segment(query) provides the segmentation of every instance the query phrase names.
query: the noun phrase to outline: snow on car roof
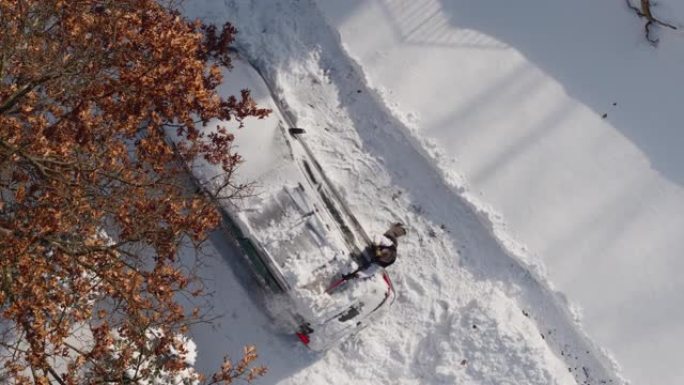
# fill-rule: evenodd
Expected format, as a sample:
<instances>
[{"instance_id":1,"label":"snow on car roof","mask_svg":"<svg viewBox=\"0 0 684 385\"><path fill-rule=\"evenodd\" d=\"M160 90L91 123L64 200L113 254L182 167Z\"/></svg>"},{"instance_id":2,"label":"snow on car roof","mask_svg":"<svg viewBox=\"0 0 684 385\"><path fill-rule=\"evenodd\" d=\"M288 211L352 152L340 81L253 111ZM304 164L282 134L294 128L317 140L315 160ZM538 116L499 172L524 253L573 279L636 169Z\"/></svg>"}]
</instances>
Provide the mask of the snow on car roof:
<instances>
[{"instance_id":1,"label":"snow on car roof","mask_svg":"<svg viewBox=\"0 0 684 385\"><path fill-rule=\"evenodd\" d=\"M211 133L221 126L234 132L235 138L233 149L244 158L234 177L237 183L246 183L250 185L247 197L236 200L218 202L231 217L239 219L247 235L257 241L274 262L291 289L289 295L302 315L318 319L347 306L372 285L377 284L368 280L351 283L332 297L324 292L334 277L357 268L350 255L355 251L349 248L339 227L315 188L307 179L295 157L295 150L289 145L282 117L274 105L267 88L254 70L240 62L236 62L232 71L224 74L224 82L218 91L224 96L238 94L241 89L248 88L259 106L273 109L271 115L265 119L248 118L245 129L238 129L236 122L215 120L200 129L205 134ZM191 167L192 174L202 183L212 182L219 184L215 178L224 173L220 166L212 165L203 160L197 160Z\"/></svg>"}]
</instances>

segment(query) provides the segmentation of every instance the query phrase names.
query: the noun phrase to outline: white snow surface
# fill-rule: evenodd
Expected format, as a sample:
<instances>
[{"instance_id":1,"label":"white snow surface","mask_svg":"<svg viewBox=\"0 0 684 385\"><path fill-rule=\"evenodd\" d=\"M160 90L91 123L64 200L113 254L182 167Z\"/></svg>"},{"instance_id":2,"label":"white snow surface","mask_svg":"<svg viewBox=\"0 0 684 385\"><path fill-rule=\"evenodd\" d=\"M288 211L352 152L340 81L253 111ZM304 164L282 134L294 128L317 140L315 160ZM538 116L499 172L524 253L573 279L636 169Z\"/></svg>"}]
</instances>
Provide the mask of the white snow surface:
<instances>
[{"instance_id":1,"label":"white snow surface","mask_svg":"<svg viewBox=\"0 0 684 385\"><path fill-rule=\"evenodd\" d=\"M310 353L262 311L264 304L239 260L239 252L218 232L201 251L215 257L204 272L215 292L211 303L222 316L214 329L196 328L193 337L198 345L198 366L207 372L217 366L225 352L237 352L244 343L256 343L271 373L259 382L273 384L610 384L684 384L684 371L678 361L684 326L682 261L684 218L684 162L682 120L684 42L680 31L656 30L661 42L656 49L643 40L643 23L620 1L522 1L410 0L186 1L185 14L213 23L232 22L239 30L237 48L260 67L286 110L306 132L308 142L364 226L372 233L381 233L389 222L403 221L409 229L396 264L389 268L399 297L384 319L323 354ZM684 3L662 0L654 9L655 14L677 25L684 23Z\"/></svg>"}]
</instances>

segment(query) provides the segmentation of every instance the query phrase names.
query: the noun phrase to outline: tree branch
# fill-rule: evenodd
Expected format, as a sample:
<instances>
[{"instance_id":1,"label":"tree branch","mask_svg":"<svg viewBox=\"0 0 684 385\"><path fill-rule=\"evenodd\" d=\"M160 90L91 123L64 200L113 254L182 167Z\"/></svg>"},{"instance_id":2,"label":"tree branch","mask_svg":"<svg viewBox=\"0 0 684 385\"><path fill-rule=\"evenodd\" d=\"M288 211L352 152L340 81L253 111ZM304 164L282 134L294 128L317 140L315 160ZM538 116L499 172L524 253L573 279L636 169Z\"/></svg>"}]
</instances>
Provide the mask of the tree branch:
<instances>
[{"instance_id":1,"label":"tree branch","mask_svg":"<svg viewBox=\"0 0 684 385\"><path fill-rule=\"evenodd\" d=\"M66 385L66 383L61 379L59 375L51 366L47 366L47 370L57 382L61 385Z\"/></svg>"},{"instance_id":2,"label":"tree branch","mask_svg":"<svg viewBox=\"0 0 684 385\"><path fill-rule=\"evenodd\" d=\"M9 110L17 103L19 99L23 97L35 88L49 80L59 77L58 75L45 75L37 80L29 82L23 86L16 92L0 105L0 114L3 114Z\"/></svg>"},{"instance_id":3,"label":"tree branch","mask_svg":"<svg viewBox=\"0 0 684 385\"><path fill-rule=\"evenodd\" d=\"M645 37L651 44L656 45L660 40L651 36L651 26L655 24L670 28L670 29L677 30L676 26L660 20L652 15L650 0L640 0L641 6L641 10L636 6L632 4L630 0L625 0L627 6L633 11L641 18L648 19L644 27L645 31Z\"/></svg>"}]
</instances>

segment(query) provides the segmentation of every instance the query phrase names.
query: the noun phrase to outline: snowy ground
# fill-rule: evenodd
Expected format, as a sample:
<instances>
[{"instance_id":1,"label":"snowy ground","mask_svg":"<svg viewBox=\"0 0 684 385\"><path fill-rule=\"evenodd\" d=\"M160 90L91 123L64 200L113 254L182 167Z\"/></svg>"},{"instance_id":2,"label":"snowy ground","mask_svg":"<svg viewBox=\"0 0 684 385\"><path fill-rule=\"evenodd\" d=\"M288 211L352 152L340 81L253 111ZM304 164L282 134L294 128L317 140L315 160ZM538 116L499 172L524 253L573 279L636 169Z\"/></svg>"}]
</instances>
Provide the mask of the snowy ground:
<instances>
[{"instance_id":1,"label":"snowy ground","mask_svg":"<svg viewBox=\"0 0 684 385\"><path fill-rule=\"evenodd\" d=\"M252 283L234 261L237 252L217 233L206 251L222 257L205 274L216 279L215 309L228 311L215 332L197 331L201 367L215 367L224 352L235 352L243 343L256 343L272 372L262 383L295 384L591 384L624 382L678 384L684 381L677 346L684 334L681 294L684 282L679 276L684 224L684 184L682 120L684 46L680 32L663 32L657 50L643 41L642 24L620 1L541 2L528 0L516 3L442 0L205 1L187 1L185 13L213 22L231 21L239 28L238 47L259 65L299 126L308 128L309 141L365 227L380 233L388 223L400 219L411 229L399 261L392 269L399 298L385 320L323 355L313 355L276 329L262 311ZM664 0L653 12L674 23L684 23L684 5Z\"/></svg>"}]
</instances>

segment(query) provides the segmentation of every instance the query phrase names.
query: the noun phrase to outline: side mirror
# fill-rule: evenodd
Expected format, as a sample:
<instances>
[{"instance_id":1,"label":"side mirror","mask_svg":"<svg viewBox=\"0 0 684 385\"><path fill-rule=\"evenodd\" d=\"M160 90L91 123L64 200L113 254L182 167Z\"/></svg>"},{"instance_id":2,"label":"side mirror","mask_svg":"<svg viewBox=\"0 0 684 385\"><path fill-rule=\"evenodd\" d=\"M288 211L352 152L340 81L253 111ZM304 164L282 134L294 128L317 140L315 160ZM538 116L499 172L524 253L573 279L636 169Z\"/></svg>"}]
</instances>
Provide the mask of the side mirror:
<instances>
[{"instance_id":1,"label":"side mirror","mask_svg":"<svg viewBox=\"0 0 684 385\"><path fill-rule=\"evenodd\" d=\"M291 128L289 128L288 131L290 135L294 136L305 133L305 131L303 128L293 127Z\"/></svg>"}]
</instances>

